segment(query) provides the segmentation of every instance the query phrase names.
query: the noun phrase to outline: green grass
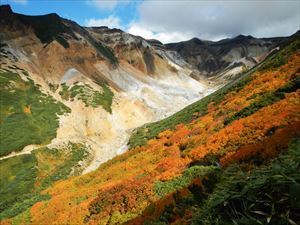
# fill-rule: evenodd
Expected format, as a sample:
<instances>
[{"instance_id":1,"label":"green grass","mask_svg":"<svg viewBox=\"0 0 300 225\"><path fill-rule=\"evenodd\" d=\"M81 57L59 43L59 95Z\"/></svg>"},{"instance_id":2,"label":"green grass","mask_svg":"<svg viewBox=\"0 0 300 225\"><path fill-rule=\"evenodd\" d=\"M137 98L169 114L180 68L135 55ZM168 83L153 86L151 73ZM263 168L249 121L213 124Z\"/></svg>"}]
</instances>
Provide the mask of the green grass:
<instances>
[{"instance_id":1,"label":"green grass","mask_svg":"<svg viewBox=\"0 0 300 225\"><path fill-rule=\"evenodd\" d=\"M28 155L21 155L17 157L6 159L1 161L0 166L1 175L0 180L0 186L1 184L0 193L0 220L17 215L17 214L21 213L36 202L49 198L49 196L39 195L33 193L35 181L38 173L37 166L37 160L34 154Z\"/></svg>"},{"instance_id":2,"label":"green grass","mask_svg":"<svg viewBox=\"0 0 300 225\"><path fill-rule=\"evenodd\" d=\"M300 140L298 139L290 144L289 149L283 153L275 160L271 164L262 166L255 169L250 173L242 170L239 166L235 165L231 166L224 171L219 182L214 191L205 203L194 216L193 220L193 224L203 224L208 225L213 224L217 225L236 224L252 225L253 224L274 224L278 225L289 224L300 224L300 216L299 212L300 204L300 169L299 165L300 159Z\"/></svg>"},{"instance_id":3,"label":"green grass","mask_svg":"<svg viewBox=\"0 0 300 225\"><path fill-rule=\"evenodd\" d=\"M2 160L0 164L0 169L1 173L0 180L1 187L0 194L1 198L0 211L4 211L14 203L18 198L18 201L23 200L21 196L25 196L25 195L30 193L34 188L35 179L37 175L37 170L36 166L37 164L37 160L35 156L31 154L27 155L21 155L17 157Z\"/></svg>"},{"instance_id":4,"label":"green grass","mask_svg":"<svg viewBox=\"0 0 300 225\"><path fill-rule=\"evenodd\" d=\"M92 104L93 107L98 107L96 106L101 105L107 112L112 113L111 104L112 106L113 94L113 93L105 84L102 88L103 93L95 92L93 97Z\"/></svg>"},{"instance_id":5,"label":"green grass","mask_svg":"<svg viewBox=\"0 0 300 225\"><path fill-rule=\"evenodd\" d=\"M164 182L160 181L155 182L154 186L154 190L155 192L158 196L163 197L168 194L176 191L182 188L187 187L191 183L194 178L198 177L201 179L209 174L218 168L214 166L200 166L196 165L186 169L182 175L172 180Z\"/></svg>"},{"instance_id":6,"label":"green grass","mask_svg":"<svg viewBox=\"0 0 300 225\"><path fill-rule=\"evenodd\" d=\"M48 173L46 178L43 179L40 184L37 190L43 190L48 187L52 185L54 181L62 180L66 179L71 173L73 171L72 175L79 175L82 171L82 169L78 164L79 161L83 160L88 157L88 154L84 145L79 144L75 144L69 143L69 150L43 148L38 150L37 151L42 153L44 158L51 158L55 161L59 159L63 159L62 163L56 166L54 172ZM47 163L45 166L47 169Z\"/></svg>"},{"instance_id":7,"label":"green grass","mask_svg":"<svg viewBox=\"0 0 300 225\"><path fill-rule=\"evenodd\" d=\"M61 103L54 100L52 97L48 96L40 91L38 86L27 76L28 81L24 81L17 73L7 71L5 72L0 72L0 103L1 107L0 112L0 156L6 155L13 151L19 151L29 144L45 144L50 142L50 140L56 137L56 131L59 125L58 116L70 112L70 109ZM25 108L31 108L26 112Z\"/></svg>"},{"instance_id":8,"label":"green grass","mask_svg":"<svg viewBox=\"0 0 300 225\"><path fill-rule=\"evenodd\" d=\"M87 158L88 156L85 145L69 143L67 147L63 149L54 149L42 148L34 150L32 154L17 156L0 161L0 169L1 173L0 182L0 220L13 217L22 213L37 202L49 200L51 196L41 194L41 192L52 185L55 181L67 179L71 175L78 175L82 172L82 168L79 166L78 162Z\"/></svg>"},{"instance_id":9,"label":"green grass","mask_svg":"<svg viewBox=\"0 0 300 225\"><path fill-rule=\"evenodd\" d=\"M74 101L75 97L83 102L84 102L86 107L89 106L96 108L100 106L107 111L107 112L112 113L111 104L112 106L113 97L113 93L106 84L102 85L102 93L93 89L92 87L88 85L76 84L71 87L68 87L64 82L61 86L61 89L59 93L64 100L69 100Z\"/></svg>"},{"instance_id":10,"label":"green grass","mask_svg":"<svg viewBox=\"0 0 300 225\"><path fill-rule=\"evenodd\" d=\"M12 221L12 225L25 224L29 224L30 222L30 209L28 208L27 210L15 217Z\"/></svg>"}]
</instances>

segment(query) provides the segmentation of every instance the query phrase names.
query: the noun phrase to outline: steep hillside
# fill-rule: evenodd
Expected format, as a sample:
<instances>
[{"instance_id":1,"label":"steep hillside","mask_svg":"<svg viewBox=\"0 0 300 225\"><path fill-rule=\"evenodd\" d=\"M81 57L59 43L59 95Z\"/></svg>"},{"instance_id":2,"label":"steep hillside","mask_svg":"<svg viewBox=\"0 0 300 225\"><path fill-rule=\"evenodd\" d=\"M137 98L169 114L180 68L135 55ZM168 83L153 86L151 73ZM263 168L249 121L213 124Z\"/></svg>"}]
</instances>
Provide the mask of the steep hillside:
<instances>
[{"instance_id":1,"label":"steep hillside","mask_svg":"<svg viewBox=\"0 0 300 225\"><path fill-rule=\"evenodd\" d=\"M232 90L235 90L235 86L244 85L244 82L249 82L247 77L252 73L262 66L259 62L251 69L239 75L235 81L229 83L222 88L217 91L212 95L207 96L200 101L194 103L190 105L169 117L159 121L152 123L147 124L134 130L129 140L130 147L142 146L150 139L155 137L161 132L166 129L174 129L177 124L182 123L187 123L198 117L200 115L206 114L208 109L208 104L213 101L217 104L223 99L225 93ZM293 35L285 41L280 42L274 50L267 57L267 61L262 65L271 64L267 62L272 61L274 65L280 65L285 63L283 57L278 57L274 59L273 55L277 53L280 48L284 48L291 40L296 39L300 36L300 32L298 31Z\"/></svg>"},{"instance_id":2,"label":"steep hillside","mask_svg":"<svg viewBox=\"0 0 300 225\"><path fill-rule=\"evenodd\" d=\"M300 180L299 160L300 114L300 38L296 35L282 44L279 51L275 52L256 68L245 74L238 80L166 119L143 127L136 132L131 144L136 147L102 164L96 171L80 176L75 176L48 186L42 186L44 176L34 173L29 176L34 179L34 183L25 179L35 163L47 163L44 159L52 155L40 156L37 149L32 159L24 159L19 156L9 159L18 160L5 165L13 168L20 161L26 162L22 171L11 169L9 174L3 178L5 184L13 186L16 179L24 180L25 184L22 197L29 201L21 201L7 196L7 187L1 195L4 210L1 214L2 224L185 224L300 224L300 218L298 210L300 204L299 192ZM26 190L37 195L33 200L26 195ZM54 166L54 171L58 170L60 166ZM52 177L50 171L45 177Z\"/></svg>"}]
</instances>

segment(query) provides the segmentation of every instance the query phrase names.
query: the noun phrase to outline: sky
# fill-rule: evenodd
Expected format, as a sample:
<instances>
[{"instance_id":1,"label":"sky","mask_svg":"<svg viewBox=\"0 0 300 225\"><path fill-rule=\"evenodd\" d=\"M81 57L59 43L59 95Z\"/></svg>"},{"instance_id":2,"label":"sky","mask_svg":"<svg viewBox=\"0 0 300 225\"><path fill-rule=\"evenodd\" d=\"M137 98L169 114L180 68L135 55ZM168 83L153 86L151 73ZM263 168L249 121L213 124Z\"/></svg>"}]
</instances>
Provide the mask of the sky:
<instances>
[{"instance_id":1,"label":"sky","mask_svg":"<svg viewBox=\"0 0 300 225\"><path fill-rule=\"evenodd\" d=\"M186 0L107 0L0 0L0 4L10 4L14 12L30 15L40 15L54 12L63 17L74 21L83 26L107 26L111 28L119 28L132 34L141 36L148 39L156 39L164 43L183 41L196 37L207 40L219 40L225 38L231 38L240 34L249 35L256 37L288 36L300 29L300 0L269 0L265 1L255 0L237 0L233 1L229 0L222 1Z\"/></svg>"}]
</instances>

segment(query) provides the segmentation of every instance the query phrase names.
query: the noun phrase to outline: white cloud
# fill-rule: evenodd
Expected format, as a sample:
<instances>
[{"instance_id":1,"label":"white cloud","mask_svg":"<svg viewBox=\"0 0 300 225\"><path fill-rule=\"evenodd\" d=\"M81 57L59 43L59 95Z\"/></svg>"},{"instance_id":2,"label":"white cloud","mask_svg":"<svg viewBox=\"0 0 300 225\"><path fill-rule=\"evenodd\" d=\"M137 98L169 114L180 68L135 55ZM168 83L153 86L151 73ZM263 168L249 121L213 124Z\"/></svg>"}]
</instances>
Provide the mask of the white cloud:
<instances>
[{"instance_id":1,"label":"white cloud","mask_svg":"<svg viewBox=\"0 0 300 225\"><path fill-rule=\"evenodd\" d=\"M22 5L26 5L28 2L28 0L11 0L11 1Z\"/></svg>"},{"instance_id":2,"label":"white cloud","mask_svg":"<svg viewBox=\"0 0 300 225\"><path fill-rule=\"evenodd\" d=\"M161 41L178 41L192 38L197 37L204 39L214 40L226 37L233 37L239 34L252 35L258 37L285 36L290 35L300 29L300 1L254 1L248 1L145 1L140 4L138 9L139 11L140 20L129 27L128 32L140 33L141 36L156 38L162 38Z\"/></svg>"},{"instance_id":3,"label":"white cloud","mask_svg":"<svg viewBox=\"0 0 300 225\"><path fill-rule=\"evenodd\" d=\"M232 37L241 34L259 37L288 36L300 29L300 1L287 0L265 1L248 0L246 1L236 1L232 0L224 1L196 1L192 0L180 1L149 1L145 0L140 2L138 6L139 19L132 22L125 27L127 32L141 36L147 39L157 39L163 43L176 42L190 39L194 37L210 40L219 40L223 38ZM110 16L103 19L92 18L86 21L86 26L105 26L119 28L125 28L121 26L122 20L115 16ZM88 4L101 10L112 10L120 4L129 4L130 0L86 0Z\"/></svg>"},{"instance_id":4,"label":"white cloud","mask_svg":"<svg viewBox=\"0 0 300 225\"><path fill-rule=\"evenodd\" d=\"M162 42L163 43L167 43L174 42L182 40L186 40L189 36L175 31L173 32L154 32L146 28L147 27L139 23L134 23L133 21L128 27L126 31L131 34L135 35L140 36L146 39L156 39Z\"/></svg>"},{"instance_id":5,"label":"white cloud","mask_svg":"<svg viewBox=\"0 0 300 225\"><path fill-rule=\"evenodd\" d=\"M110 16L109 17L100 19L91 18L91 19L86 20L85 25L89 27L94 26L108 26L110 28L119 28L121 27L120 23L120 19L118 17Z\"/></svg>"}]
</instances>

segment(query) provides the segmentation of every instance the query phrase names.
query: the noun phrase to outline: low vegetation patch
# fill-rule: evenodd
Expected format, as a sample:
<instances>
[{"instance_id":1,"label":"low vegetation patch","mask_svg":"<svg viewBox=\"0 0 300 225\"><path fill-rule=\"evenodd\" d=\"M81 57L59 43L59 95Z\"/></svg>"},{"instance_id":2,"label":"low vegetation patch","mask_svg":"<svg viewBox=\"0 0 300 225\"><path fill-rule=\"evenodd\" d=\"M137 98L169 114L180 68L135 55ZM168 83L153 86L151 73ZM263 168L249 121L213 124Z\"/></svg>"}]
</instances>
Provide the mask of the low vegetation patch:
<instances>
[{"instance_id":1,"label":"low vegetation patch","mask_svg":"<svg viewBox=\"0 0 300 225\"><path fill-rule=\"evenodd\" d=\"M299 166L300 154L300 140L298 139L291 144L288 151L284 152L275 160L269 165L264 165L253 170L250 174L239 166L233 165L227 168L223 173L220 180L215 189L203 206L198 211L193 218L193 224L252 224L300 224L300 215L298 210L300 206L300 170Z\"/></svg>"},{"instance_id":2,"label":"low vegetation patch","mask_svg":"<svg viewBox=\"0 0 300 225\"><path fill-rule=\"evenodd\" d=\"M71 175L79 175L82 171L82 169L78 162L87 159L88 153L85 146L78 144L69 143L68 147L61 149L55 149L41 148L33 151L32 154L27 154L5 159L0 161L0 169L1 173L0 182L0 220L13 217L25 211L37 202L50 199L49 195L42 194L42 191L51 186L55 182L59 180L63 180L67 178Z\"/></svg>"},{"instance_id":3,"label":"low vegetation patch","mask_svg":"<svg viewBox=\"0 0 300 225\"><path fill-rule=\"evenodd\" d=\"M70 112L70 109L60 102L58 102L51 97L41 92L38 86L27 76L27 81L22 79L19 74L7 71L3 72L0 72L0 122L1 137L0 148L0 156L6 155L13 151L20 151L26 146L32 144L45 144L50 142L50 140L56 137L56 131L59 125L58 116Z\"/></svg>"},{"instance_id":4,"label":"low vegetation patch","mask_svg":"<svg viewBox=\"0 0 300 225\"><path fill-rule=\"evenodd\" d=\"M64 100L69 100L74 101L75 97L85 103L85 106L91 106L95 108L102 106L107 112L112 113L112 109L111 108L113 97L113 93L108 86L104 85L102 87L102 93L93 89L92 87L86 84L85 85L81 84L76 84L71 87L69 87L64 83L62 84L61 85L61 89L59 93Z\"/></svg>"},{"instance_id":5,"label":"low vegetation patch","mask_svg":"<svg viewBox=\"0 0 300 225\"><path fill-rule=\"evenodd\" d=\"M300 205L300 172L298 163L300 155L300 139L291 140L288 150L281 149L282 153L277 158L249 170L249 163L233 164L225 168L210 167L207 173L203 173L203 169L195 169L189 178L202 178L198 180L187 179L184 185L174 185L179 188L170 188L172 183L177 183L181 178L179 177L165 183L168 190L168 195L161 195L162 199L154 203L147 208L142 215L144 224L151 225L157 224L166 225L171 223L178 224L213 225L224 224L243 224L247 225L258 224L299 224L300 220L300 215L297 210ZM193 166L185 171L183 175L189 170L197 166ZM153 217L154 213L159 213Z\"/></svg>"},{"instance_id":6,"label":"low vegetation patch","mask_svg":"<svg viewBox=\"0 0 300 225\"><path fill-rule=\"evenodd\" d=\"M158 181L154 184L154 188L155 192L158 196L163 197L168 194L179 190L183 188L188 186L195 178L203 179L204 177L209 175L212 171L216 170L218 168L215 166L198 166L196 165L185 170L182 176L180 176L172 180L163 182L162 181Z\"/></svg>"},{"instance_id":7,"label":"low vegetation patch","mask_svg":"<svg viewBox=\"0 0 300 225\"><path fill-rule=\"evenodd\" d=\"M229 118L225 118L224 124L227 125L234 121L251 115L260 109L284 98L286 93L296 92L295 91L300 88L300 76L297 76L286 84L286 85L276 90L276 91L264 93L260 98L259 100L252 103L248 106L236 113L231 117Z\"/></svg>"}]
</instances>

